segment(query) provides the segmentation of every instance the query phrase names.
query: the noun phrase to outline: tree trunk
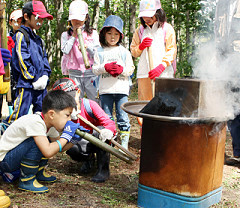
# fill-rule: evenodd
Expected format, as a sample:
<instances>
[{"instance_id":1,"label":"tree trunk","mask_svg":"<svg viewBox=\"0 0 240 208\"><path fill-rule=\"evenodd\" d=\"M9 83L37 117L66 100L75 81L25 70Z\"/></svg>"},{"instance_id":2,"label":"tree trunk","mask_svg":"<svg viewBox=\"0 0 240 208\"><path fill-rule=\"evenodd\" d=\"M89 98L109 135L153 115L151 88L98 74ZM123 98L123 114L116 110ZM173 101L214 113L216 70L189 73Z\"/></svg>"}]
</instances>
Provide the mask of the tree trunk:
<instances>
[{"instance_id":1,"label":"tree trunk","mask_svg":"<svg viewBox=\"0 0 240 208\"><path fill-rule=\"evenodd\" d=\"M109 0L105 0L105 10L106 12L105 13L107 18L111 13L110 8Z\"/></svg>"},{"instance_id":2,"label":"tree trunk","mask_svg":"<svg viewBox=\"0 0 240 208\"><path fill-rule=\"evenodd\" d=\"M92 23L93 28L98 29L98 23L100 14L100 10L99 1L96 1L94 4L93 12Z\"/></svg>"},{"instance_id":3,"label":"tree trunk","mask_svg":"<svg viewBox=\"0 0 240 208\"><path fill-rule=\"evenodd\" d=\"M130 16L129 19L129 47L130 49L130 45L132 41L133 33L135 32L136 28L136 4L135 4L131 2L129 6L129 12Z\"/></svg>"}]
</instances>

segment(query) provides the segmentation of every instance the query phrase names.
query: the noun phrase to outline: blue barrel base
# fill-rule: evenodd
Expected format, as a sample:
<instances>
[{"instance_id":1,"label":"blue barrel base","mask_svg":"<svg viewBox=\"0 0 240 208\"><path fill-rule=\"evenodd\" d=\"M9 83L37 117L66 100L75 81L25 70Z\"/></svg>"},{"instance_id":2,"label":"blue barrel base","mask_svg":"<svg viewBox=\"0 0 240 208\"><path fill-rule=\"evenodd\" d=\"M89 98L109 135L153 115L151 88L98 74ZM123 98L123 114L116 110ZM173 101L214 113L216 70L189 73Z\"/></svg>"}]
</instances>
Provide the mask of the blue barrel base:
<instances>
[{"instance_id":1,"label":"blue barrel base","mask_svg":"<svg viewBox=\"0 0 240 208\"><path fill-rule=\"evenodd\" d=\"M152 188L139 184L138 185L138 207L149 208L182 208L180 207L189 208L205 208L209 207L214 204L220 202L221 198L222 191L222 187L221 187L210 192L200 197L189 197L176 194Z\"/></svg>"}]
</instances>

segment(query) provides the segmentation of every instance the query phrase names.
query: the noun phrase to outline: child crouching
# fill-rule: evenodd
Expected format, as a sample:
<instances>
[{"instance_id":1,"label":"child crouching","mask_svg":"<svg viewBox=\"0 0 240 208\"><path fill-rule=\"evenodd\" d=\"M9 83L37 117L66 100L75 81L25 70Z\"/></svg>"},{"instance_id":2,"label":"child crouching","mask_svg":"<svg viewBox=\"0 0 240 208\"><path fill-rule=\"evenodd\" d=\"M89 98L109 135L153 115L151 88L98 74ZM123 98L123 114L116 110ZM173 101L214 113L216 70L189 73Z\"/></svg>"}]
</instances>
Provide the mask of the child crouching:
<instances>
[{"instance_id":1,"label":"child crouching","mask_svg":"<svg viewBox=\"0 0 240 208\"><path fill-rule=\"evenodd\" d=\"M76 124L71 121L71 114L76 105L75 100L65 92L61 90L54 91L50 91L44 98L42 106L42 113L30 114L23 116L11 124L4 133L0 139L0 172L3 176L6 173L13 173L20 172L19 189L36 193L43 193L48 191L48 188L40 184L38 181L54 182L56 178L52 176L46 176L44 173L44 167L47 163L47 159L55 155L59 152L65 151L69 149L73 146L72 142L75 140L80 140L81 138L75 134L76 129L80 127L80 125ZM63 133L59 137L59 132Z\"/></svg>"}]
</instances>

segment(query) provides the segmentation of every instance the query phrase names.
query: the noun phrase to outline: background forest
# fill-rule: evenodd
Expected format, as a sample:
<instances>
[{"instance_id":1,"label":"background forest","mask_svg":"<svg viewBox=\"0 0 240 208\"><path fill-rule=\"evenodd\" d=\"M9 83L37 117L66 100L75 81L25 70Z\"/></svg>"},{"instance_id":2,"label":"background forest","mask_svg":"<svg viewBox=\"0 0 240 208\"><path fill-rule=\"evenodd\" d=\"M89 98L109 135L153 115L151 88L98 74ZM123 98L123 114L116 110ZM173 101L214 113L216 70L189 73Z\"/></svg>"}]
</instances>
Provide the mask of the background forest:
<instances>
[{"instance_id":1,"label":"background forest","mask_svg":"<svg viewBox=\"0 0 240 208\"><path fill-rule=\"evenodd\" d=\"M177 77L191 76L192 68L197 57L196 50L200 43L206 42L214 38L214 20L215 8L217 0L161 0L162 7L167 14L168 22L173 25L176 35L178 49L177 58ZM60 40L62 32L66 30L68 15L68 9L72 0L42 0L48 11L55 18L51 21L45 21L41 29L36 32L45 40L47 52L52 71L51 80L53 81L62 75L60 65L61 61ZM92 26L99 31L101 28L106 17L112 14L120 16L124 22L124 32L125 36L123 45L129 49L133 34L139 23L138 15L139 9L139 0L86 0L89 6L89 13L92 22ZM7 6L6 13L8 18L10 13L17 8L21 8L26 1L14 0L6 0ZM137 66L138 60L134 60Z\"/></svg>"}]
</instances>

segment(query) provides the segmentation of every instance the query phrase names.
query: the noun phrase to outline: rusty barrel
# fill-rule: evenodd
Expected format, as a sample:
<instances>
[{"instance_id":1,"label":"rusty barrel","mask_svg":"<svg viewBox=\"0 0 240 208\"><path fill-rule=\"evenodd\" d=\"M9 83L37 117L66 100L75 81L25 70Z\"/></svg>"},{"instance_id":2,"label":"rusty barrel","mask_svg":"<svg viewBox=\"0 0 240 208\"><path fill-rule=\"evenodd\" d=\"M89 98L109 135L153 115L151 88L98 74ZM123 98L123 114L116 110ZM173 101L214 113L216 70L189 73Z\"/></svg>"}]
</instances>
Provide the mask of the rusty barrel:
<instances>
[{"instance_id":1,"label":"rusty barrel","mask_svg":"<svg viewBox=\"0 0 240 208\"><path fill-rule=\"evenodd\" d=\"M143 117L143 121L141 143L140 170L139 174L138 203L138 207L160 207L169 208L178 207L197 208L208 207L220 201L222 190L221 186L223 173L224 157L226 134L226 122L215 122L214 119L206 118L171 118L173 117L150 115L138 112L147 103L137 101L125 103L122 107L125 111L133 115Z\"/></svg>"}]
</instances>

